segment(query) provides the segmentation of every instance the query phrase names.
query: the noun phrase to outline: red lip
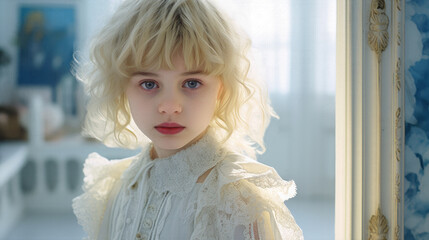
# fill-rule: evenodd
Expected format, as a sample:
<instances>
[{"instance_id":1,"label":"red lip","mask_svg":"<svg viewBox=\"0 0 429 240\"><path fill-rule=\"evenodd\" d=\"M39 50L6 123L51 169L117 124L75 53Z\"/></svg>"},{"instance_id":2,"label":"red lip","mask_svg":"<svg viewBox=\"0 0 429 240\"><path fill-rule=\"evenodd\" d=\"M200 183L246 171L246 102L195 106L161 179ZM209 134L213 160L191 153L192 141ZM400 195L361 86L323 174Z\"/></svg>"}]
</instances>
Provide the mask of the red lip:
<instances>
[{"instance_id":1,"label":"red lip","mask_svg":"<svg viewBox=\"0 0 429 240\"><path fill-rule=\"evenodd\" d=\"M158 131L162 134L171 135L176 134L182 131L185 127L179 124L172 122L167 122L160 124L154 127Z\"/></svg>"}]
</instances>

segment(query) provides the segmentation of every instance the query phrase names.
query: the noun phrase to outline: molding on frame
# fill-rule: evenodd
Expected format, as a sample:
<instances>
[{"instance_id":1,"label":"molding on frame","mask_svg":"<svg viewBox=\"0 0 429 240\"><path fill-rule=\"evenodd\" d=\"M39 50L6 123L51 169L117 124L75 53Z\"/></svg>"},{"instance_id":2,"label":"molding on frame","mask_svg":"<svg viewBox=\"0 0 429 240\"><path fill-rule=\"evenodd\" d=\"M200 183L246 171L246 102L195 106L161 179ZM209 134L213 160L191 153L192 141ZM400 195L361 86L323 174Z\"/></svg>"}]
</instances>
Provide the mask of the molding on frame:
<instances>
[{"instance_id":1,"label":"molding on frame","mask_svg":"<svg viewBox=\"0 0 429 240\"><path fill-rule=\"evenodd\" d=\"M403 65L404 54L403 39L405 15L405 1L401 0L392 0L391 14L392 24L391 30L394 41L392 41L391 60L390 62L391 66L390 78L392 83L391 91L392 97L392 104L391 113L393 137L391 143L391 165L392 163L390 179L391 196L390 200L391 212L391 217L390 219L392 232L389 239L398 240L404 238L403 223L404 223L403 206L403 195L404 145L405 136L404 121L404 95L403 86L405 86L404 81L404 63Z\"/></svg>"},{"instance_id":2,"label":"molding on frame","mask_svg":"<svg viewBox=\"0 0 429 240\"><path fill-rule=\"evenodd\" d=\"M374 80L376 83L376 97L375 102L376 119L375 126L376 132L375 136L376 148L375 166L376 171L375 172L376 178L374 183L376 186L374 194L376 197L375 204L379 206L376 211L371 217L369 221L369 240L387 240L387 236L389 229L386 218L383 214L381 207L381 162L381 104L382 100L381 93L381 58L382 54L389 44L389 34L388 30L389 24L389 18L386 14L386 4L384 0L371 0L369 19L368 40L369 47L375 54L377 59L376 66L376 76Z\"/></svg>"},{"instance_id":3,"label":"molding on frame","mask_svg":"<svg viewBox=\"0 0 429 240\"><path fill-rule=\"evenodd\" d=\"M404 108L404 69L403 64L404 54L403 45L404 8L405 0L337 0L337 75L336 110L336 189L335 234L337 240L350 239L403 239L403 200Z\"/></svg>"}]
</instances>

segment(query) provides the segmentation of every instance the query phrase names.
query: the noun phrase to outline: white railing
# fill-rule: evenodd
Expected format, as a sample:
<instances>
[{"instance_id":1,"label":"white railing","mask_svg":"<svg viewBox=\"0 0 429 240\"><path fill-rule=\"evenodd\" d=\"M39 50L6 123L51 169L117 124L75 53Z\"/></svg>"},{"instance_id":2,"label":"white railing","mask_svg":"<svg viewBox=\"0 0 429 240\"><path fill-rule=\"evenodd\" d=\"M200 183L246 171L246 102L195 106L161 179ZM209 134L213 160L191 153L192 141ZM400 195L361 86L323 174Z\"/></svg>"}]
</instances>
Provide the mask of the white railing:
<instances>
[{"instance_id":1,"label":"white railing","mask_svg":"<svg viewBox=\"0 0 429 240\"><path fill-rule=\"evenodd\" d=\"M5 235L10 228L18 221L23 211L23 196L19 186L19 173L24 165L27 154L27 148L25 143L1 143L0 146L0 238Z\"/></svg>"},{"instance_id":2,"label":"white railing","mask_svg":"<svg viewBox=\"0 0 429 240\"><path fill-rule=\"evenodd\" d=\"M26 209L31 211L56 212L67 212L71 211L71 200L81 193L81 188L83 176L82 168L84 161L90 152L97 152L109 159L117 159L127 157L136 154L138 151L133 151L121 149L108 148L99 143L87 141L80 137L76 136L67 138L57 142L46 143L39 146L32 146L29 150L29 154L28 161L22 170L21 179L21 184L24 195Z\"/></svg>"},{"instance_id":3,"label":"white railing","mask_svg":"<svg viewBox=\"0 0 429 240\"><path fill-rule=\"evenodd\" d=\"M57 213L59 212L70 213L72 209L71 204L72 199L81 193L81 188L83 176L82 168L84 161L90 152L97 152L109 159L118 159L134 155L139 151L137 150L132 151L130 150L108 148L99 143L88 141L78 136L72 136L53 142L46 142L38 144L30 144L27 148L25 143L17 144L2 144L0 159L0 240L4 236L26 211L42 213L53 212Z\"/></svg>"}]
</instances>

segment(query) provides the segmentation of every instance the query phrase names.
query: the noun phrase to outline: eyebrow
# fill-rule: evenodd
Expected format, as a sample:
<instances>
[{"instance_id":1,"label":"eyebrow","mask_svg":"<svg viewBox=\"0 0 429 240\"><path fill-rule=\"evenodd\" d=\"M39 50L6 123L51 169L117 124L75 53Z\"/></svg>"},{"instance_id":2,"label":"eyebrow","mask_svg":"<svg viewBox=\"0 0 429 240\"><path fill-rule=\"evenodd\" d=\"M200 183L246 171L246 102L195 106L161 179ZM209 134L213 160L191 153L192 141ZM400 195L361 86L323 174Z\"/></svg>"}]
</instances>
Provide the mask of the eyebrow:
<instances>
[{"instance_id":1,"label":"eyebrow","mask_svg":"<svg viewBox=\"0 0 429 240\"><path fill-rule=\"evenodd\" d=\"M151 72L136 72L132 74L133 76L138 75L149 76L154 77L158 77L159 75L155 73ZM197 71L191 71L182 73L181 75L184 76L194 75L198 74L202 74L204 72L200 70L195 70Z\"/></svg>"}]
</instances>

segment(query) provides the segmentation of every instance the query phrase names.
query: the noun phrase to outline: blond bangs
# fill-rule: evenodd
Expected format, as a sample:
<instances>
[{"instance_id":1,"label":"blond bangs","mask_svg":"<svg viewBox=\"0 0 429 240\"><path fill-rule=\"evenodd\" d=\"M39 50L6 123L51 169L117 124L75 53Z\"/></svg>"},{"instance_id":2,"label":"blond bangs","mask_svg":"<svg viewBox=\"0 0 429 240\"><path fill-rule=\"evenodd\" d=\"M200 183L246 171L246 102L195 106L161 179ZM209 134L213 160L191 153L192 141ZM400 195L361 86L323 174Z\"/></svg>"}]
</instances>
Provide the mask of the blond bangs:
<instances>
[{"instance_id":1,"label":"blond bangs","mask_svg":"<svg viewBox=\"0 0 429 240\"><path fill-rule=\"evenodd\" d=\"M131 18L129 24L130 31L129 36L124 36L120 39L123 41L120 55L111 57L118 59L119 71L125 74L142 69L146 70L173 69L174 67L172 60L176 54L181 54L185 61L186 68L189 70L200 70L208 74L219 76L225 73L228 62L233 61L231 52L233 48L232 44L229 40L229 30L226 22L222 22L217 19L209 19L217 17L212 14L204 15L208 7L212 8L216 10L213 6L203 1L188 5L186 1L161 1L158 3L147 3L152 6L140 6L145 12L140 14L138 20ZM219 29L226 30L220 32ZM114 51L110 54L115 55ZM146 24L150 22L154 24Z\"/></svg>"}]
</instances>

